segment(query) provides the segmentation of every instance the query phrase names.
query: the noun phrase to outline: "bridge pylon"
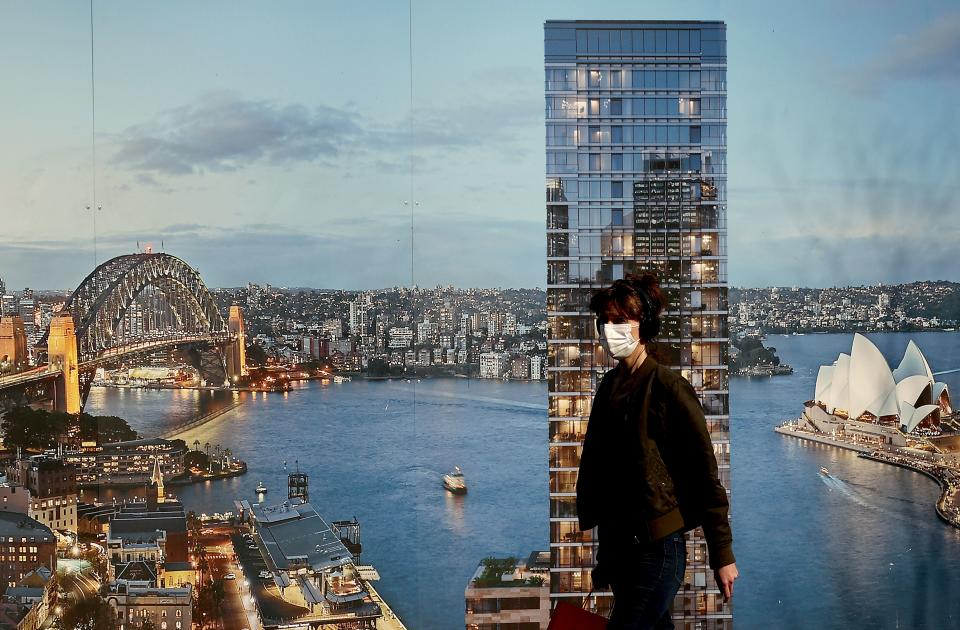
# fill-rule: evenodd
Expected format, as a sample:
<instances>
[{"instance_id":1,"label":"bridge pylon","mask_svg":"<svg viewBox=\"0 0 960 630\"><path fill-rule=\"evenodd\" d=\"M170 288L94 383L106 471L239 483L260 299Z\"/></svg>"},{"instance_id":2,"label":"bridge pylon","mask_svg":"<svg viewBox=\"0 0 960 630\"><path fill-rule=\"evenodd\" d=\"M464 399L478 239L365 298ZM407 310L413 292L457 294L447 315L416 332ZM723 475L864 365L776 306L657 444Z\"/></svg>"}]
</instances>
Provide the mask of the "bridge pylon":
<instances>
[{"instance_id":1,"label":"bridge pylon","mask_svg":"<svg viewBox=\"0 0 960 630\"><path fill-rule=\"evenodd\" d=\"M52 370L58 370L62 373L53 384L54 410L74 415L80 414L82 406L81 398L79 356L75 324L73 317L68 313L62 313L52 317L47 344L48 367Z\"/></svg>"},{"instance_id":2,"label":"bridge pylon","mask_svg":"<svg viewBox=\"0 0 960 630\"><path fill-rule=\"evenodd\" d=\"M245 327L242 310L239 305L232 305L229 310L229 314L227 323L229 332L233 338L226 349L226 368L227 376L231 384L236 383L240 378L248 375L246 363L245 350L246 339L245 334Z\"/></svg>"}]
</instances>

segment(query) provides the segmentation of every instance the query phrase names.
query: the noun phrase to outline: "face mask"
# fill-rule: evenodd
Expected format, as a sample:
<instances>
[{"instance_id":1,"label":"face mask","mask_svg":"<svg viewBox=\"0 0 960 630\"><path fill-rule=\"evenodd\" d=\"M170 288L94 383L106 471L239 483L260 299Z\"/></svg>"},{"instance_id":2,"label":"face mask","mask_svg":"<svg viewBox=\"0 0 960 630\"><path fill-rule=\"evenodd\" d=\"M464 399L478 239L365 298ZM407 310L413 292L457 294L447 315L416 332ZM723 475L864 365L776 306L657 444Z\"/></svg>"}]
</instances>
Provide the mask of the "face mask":
<instances>
[{"instance_id":1,"label":"face mask","mask_svg":"<svg viewBox=\"0 0 960 630\"><path fill-rule=\"evenodd\" d=\"M614 324L606 323L602 325L600 332L600 342L606 352L615 358L620 359L630 356L639 344L639 340L633 337L631 332L632 324L628 323Z\"/></svg>"}]
</instances>

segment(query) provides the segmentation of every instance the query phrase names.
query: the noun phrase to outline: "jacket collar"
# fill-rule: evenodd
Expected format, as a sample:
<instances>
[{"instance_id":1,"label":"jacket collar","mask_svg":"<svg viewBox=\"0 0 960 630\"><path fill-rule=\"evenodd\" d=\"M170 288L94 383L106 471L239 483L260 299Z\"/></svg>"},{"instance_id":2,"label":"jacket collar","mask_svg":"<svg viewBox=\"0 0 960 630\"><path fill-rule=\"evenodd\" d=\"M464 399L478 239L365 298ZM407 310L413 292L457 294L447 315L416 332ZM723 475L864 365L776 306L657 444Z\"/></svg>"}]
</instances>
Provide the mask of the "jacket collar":
<instances>
[{"instance_id":1,"label":"jacket collar","mask_svg":"<svg viewBox=\"0 0 960 630\"><path fill-rule=\"evenodd\" d=\"M624 376L631 381L640 382L645 382L650 374L651 375L657 366L657 361L648 353L639 366L629 374L626 372L630 369L624 361L619 362L616 369L621 371L620 376Z\"/></svg>"}]
</instances>

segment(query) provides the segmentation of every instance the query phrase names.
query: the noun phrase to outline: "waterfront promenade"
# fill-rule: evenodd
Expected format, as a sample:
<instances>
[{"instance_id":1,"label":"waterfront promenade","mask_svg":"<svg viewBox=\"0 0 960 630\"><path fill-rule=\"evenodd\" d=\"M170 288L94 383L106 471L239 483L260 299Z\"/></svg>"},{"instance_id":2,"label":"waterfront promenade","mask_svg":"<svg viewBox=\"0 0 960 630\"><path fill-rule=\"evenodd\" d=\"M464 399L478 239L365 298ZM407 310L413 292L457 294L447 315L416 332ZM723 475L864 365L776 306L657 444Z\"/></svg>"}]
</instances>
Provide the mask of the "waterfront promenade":
<instances>
[{"instance_id":1,"label":"waterfront promenade","mask_svg":"<svg viewBox=\"0 0 960 630\"><path fill-rule=\"evenodd\" d=\"M854 451L862 458L905 468L924 474L938 483L941 488L941 492L934 509L941 519L952 526L960 528L960 466L956 457L945 457L941 454L929 453L916 449L869 445L801 429L788 422L773 428L777 433L801 439Z\"/></svg>"}]
</instances>

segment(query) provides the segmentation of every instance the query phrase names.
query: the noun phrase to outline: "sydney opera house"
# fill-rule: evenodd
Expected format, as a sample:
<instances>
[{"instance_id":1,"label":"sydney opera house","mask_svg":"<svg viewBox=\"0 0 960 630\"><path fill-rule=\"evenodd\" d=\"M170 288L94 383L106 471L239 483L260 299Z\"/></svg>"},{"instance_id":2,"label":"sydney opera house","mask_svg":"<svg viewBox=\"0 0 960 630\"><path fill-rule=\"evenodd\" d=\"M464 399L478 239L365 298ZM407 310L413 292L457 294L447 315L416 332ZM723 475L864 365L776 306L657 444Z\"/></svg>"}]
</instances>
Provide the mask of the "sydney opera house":
<instances>
[{"instance_id":1,"label":"sydney opera house","mask_svg":"<svg viewBox=\"0 0 960 630\"><path fill-rule=\"evenodd\" d=\"M904 446L908 436L933 436L941 433L941 418L953 413L947 384L936 381L927 361L916 344L910 341L897 368L892 370L877 347L863 335L855 334L850 354L841 353L833 364L820 367L816 383L814 399L806 403L800 422L802 427L871 444Z\"/></svg>"}]
</instances>

